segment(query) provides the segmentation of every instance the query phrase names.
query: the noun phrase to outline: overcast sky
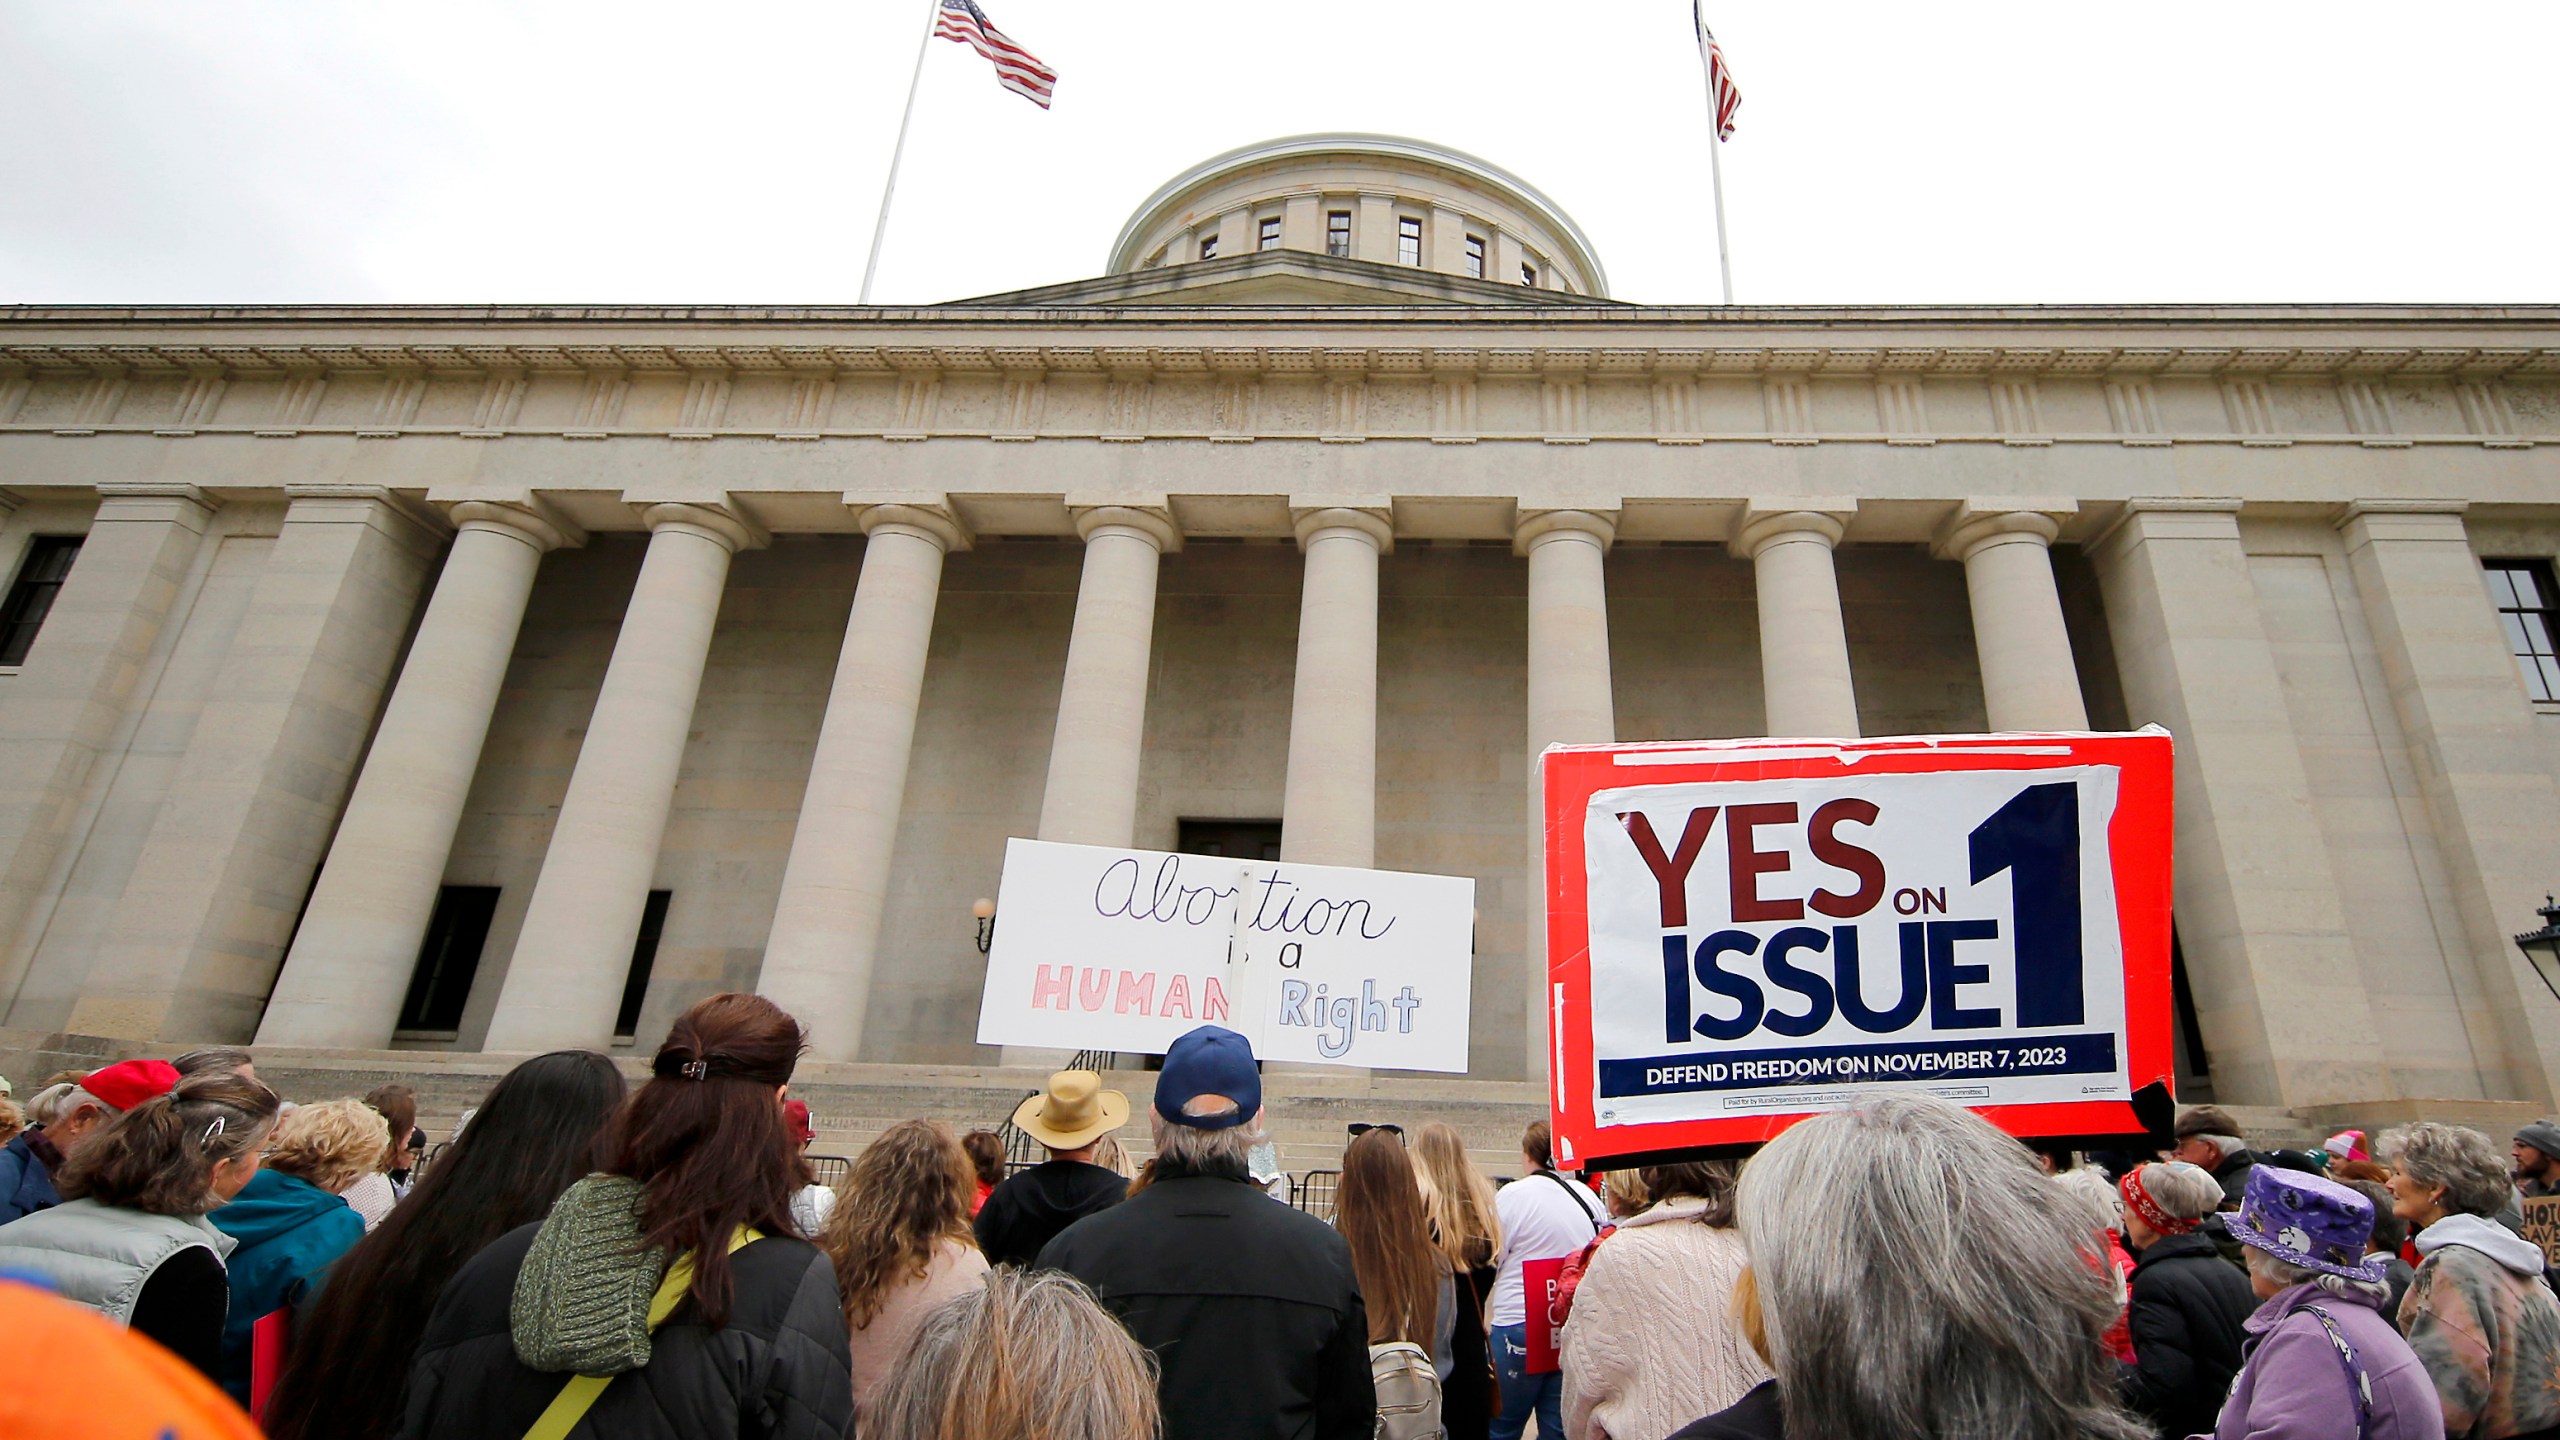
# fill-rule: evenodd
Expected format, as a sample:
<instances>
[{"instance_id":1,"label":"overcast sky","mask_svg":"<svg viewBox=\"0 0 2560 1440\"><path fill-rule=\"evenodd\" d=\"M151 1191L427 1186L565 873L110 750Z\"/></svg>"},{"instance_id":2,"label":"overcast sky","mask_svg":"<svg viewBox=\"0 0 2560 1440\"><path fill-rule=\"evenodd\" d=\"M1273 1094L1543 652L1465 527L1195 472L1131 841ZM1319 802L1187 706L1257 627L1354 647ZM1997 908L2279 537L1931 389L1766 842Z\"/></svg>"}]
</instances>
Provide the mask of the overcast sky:
<instances>
[{"instance_id":1,"label":"overcast sky","mask_svg":"<svg viewBox=\"0 0 2560 1440\"><path fill-rule=\"evenodd\" d=\"M457 302L852 303L929 0L569 3L565 0L0 0L0 302ZM1708 10L1745 97L1724 161L1735 285L1740 302L2552 301L2560 186L2554 184L2551 63L2560 50L2560 4L2076 4L1715 0ZM1119 226L1155 186L1200 158L1266 137L1332 129L1407 134L1475 153L1541 186L1591 235L1618 299L1703 304L1717 300L1703 93L1686 0L1559 3L1524 0L1293 0L1285 5L981 0L992 20L1061 73L1051 112L999 89L986 62L949 41L930 46L875 300L927 303L1096 275Z\"/></svg>"}]
</instances>

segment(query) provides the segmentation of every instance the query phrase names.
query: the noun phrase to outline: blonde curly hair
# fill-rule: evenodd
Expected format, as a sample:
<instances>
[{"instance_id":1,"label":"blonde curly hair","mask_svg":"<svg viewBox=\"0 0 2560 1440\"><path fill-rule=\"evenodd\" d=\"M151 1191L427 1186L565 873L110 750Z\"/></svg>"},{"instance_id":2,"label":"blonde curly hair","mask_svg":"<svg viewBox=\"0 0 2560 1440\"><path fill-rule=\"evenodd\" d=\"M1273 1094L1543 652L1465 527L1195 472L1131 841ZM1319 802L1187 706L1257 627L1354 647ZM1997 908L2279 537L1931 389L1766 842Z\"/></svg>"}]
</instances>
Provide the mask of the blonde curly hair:
<instances>
[{"instance_id":1,"label":"blonde curly hair","mask_svg":"<svg viewBox=\"0 0 2560 1440\"><path fill-rule=\"evenodd\" d=\"M266 1164L336 1195L379 1167L390 1151L392 1139L388 1120L360 1099L350 1097L296 1107L278 1126Z\"/></svg>"}]
</instances>

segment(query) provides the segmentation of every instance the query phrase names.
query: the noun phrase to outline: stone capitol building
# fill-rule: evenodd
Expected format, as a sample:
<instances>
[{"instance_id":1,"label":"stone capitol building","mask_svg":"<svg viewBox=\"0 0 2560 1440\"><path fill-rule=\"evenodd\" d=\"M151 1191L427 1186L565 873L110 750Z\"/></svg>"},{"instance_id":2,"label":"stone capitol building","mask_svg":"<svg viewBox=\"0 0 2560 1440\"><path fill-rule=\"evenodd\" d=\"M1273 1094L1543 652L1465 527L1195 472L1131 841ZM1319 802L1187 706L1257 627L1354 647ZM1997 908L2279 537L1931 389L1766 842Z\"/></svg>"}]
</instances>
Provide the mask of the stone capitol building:
<instances>
[{"instance_id":1,"label":"stone capitol building","mask_svg":"<svg viewBox=\"0 0 2560 1440\"><path fill-rule=\"evenodd\" d=\"M1659 307L1613 297L1594 243L1531 183L1483 160L1412 139L1320 134L1251 145L1174 176L1129 218L1099 278L924 307L13 307L0 320L0 1053L255 1041L261 1058L361 1052L374 1068L654 1040L681 1007L719 989L759 989L808 1022L821 1060L984 1068L973 913L1015 835L1473 876L1479 907L1470 1079L1510 1096L1544 1074L1528 780L1553 742L2167 727L2177 740L2176 1023L2182 1094L2319 1118L2498 1117L2548 1110L2560 1088L2560 1007L2511 940L2560 880L2560 307Z\"/></svg>"}]
</instances>

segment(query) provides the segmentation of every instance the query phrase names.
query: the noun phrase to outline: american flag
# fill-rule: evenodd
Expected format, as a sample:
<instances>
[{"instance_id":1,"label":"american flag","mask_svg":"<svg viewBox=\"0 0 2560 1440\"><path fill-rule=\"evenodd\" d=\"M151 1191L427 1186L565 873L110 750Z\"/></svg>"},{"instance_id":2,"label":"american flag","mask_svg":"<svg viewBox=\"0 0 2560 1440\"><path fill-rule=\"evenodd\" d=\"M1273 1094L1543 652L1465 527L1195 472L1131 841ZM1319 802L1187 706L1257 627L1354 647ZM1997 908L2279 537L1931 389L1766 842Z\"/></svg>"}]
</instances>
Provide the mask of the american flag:
<instances>
[{"instance_id":1,"label":"american flag","mask_svg":"<svg viewBox=\"0 0 2560 1440\"><path fill-rule=\"evenodd\" d=\"M973 0L941 0L935 33L941 37L969 45L995 66L1001 86L1029 99L1045 109L1050 107L1056 78L1055 72L996 28Z\"/></svg>"},{"instance_id":2,"label":"american flag","mask_svg":"<svg viewBox=\"0 0 2560 1440\"><path fill-rule=\"evenodd\" d=\"M1703 20L1701 0L1693 0L1693 19L1706 66L1713 99L1718 141L1729 140L1734 130L1734 118L1740 103L1740 94L1718 44Z\"/></svg>"}]
</instances>

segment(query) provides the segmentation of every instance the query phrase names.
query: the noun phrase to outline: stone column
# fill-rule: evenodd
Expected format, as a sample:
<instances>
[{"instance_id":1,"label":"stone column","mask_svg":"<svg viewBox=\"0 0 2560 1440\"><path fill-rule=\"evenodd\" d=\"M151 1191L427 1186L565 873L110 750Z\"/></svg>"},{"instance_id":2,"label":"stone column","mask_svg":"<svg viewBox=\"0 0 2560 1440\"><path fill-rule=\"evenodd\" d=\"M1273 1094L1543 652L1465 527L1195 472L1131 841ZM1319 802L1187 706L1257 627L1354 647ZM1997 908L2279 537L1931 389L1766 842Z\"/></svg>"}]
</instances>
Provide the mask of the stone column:
<instances>
[{"instance_id":1,"label":"stone column","mask_svg":"<svg viewBox=\"0 0 2560 1440\"><path fill-rule=\"evenodd\" d=\"M542 556L555 547L583 543L584 534L539 504L472 501L452 507L458 530L257 1033L258 1044L380 1048L391 1040Z\"/></svg>"},{"instance_id":2,"label":"stone column","mask_svg":"<svg viewBox=\"0 0 2560 1440\"><path fill-rule=\"evenodd\" d=\"M2132 723L2168 727L2176 745L2175 886L2177 927L2219 1100L2229 1103L2284 1106L2369 1101L2391 1095L2371 1002L2340 917L2339 895L2238 526L2238 499L2130 499L2120 519L2092 546Z\"/></svg>"},{"instance_id":3,"label":"stone column","mask_svg":"<svg viewBox=\"0 0 2560 1440\"><path fill-rule=\"evenodd\" d=\"M1379 560L1392 543L1392 529L1383 511L1329 506L1298 511L1295 528L1305 561L1283 809L1283 860L1367 868L1374 859Z\"/></svg>"},{"instance_id":4,"label":"stone column","mask_svg":"<svg viewBox=\"0 0 2560 1440\"><path fill-rule=\"evenodd\" d=\"M560 1048L604 1049L609 1044L660 848L732 557L738 549L764 544L763 535L726 506L656 503L643 513L652 536L509 963L483 1048L492 1052L537 1052Z\"/></svg>"},{"instance_id":5,"label":"stone column","mask_svg":"<svg viewBox=\"0 0 2560 1440\"><path fill-rule=\"evenodd\" d=\"M92 771L116 736L151 655L186 585L217 503L192 485L108 484L77 558L24 664L0 694L0 849L0 1003L15 999L35 949L35 936L23 933L39 900L55 890L65 847L90 792Z\"/></svg>"},{"instance_id":6,"label":"stone column","mask_svg":"<svg viewBox=\"0 0 2560 1440\"><path fill-rule=\"evenodd\" d=\"M1038 829L1040 840L1127 847L1133 842L1159 565L1162 552L1179 544L1170 516L1158 510L1106 505L1079 511L1075 519L1086 548Z\"/></svg>"},{"instance_id":7,"label":"stone column","mask_svg":"<svg viewBox=\"0 0 2560 1440\"><path fill-rule=\"evenodd\" d=\"M1524 1075L1543 1085L1551 1066L1546 938L1543 797L1536 757L1550 744L1607 743L1616 739L1603 555L1614 539L1614 514L1557 509L1524 515L1515 532L1515 550L1528 560L1527 739L1530 754L1526 870Z\"/></svg>"},{"instance_id":8,"label":"stone column","mask_svg":"<svg viewBox=\"0 0 2560 1440\"><path fill-rule=\"evenodd\" d=\"M2076 513L2076 502L2068 499L2025 501L1975 499L1963 502L1940 530L1933 548L1937 556L1964 564L1989 728L1995 731L2083 731L2089 726L2052 567L2049 547L2059 531L2058 517Z\"/></svg>"},{"instance_id":9,"label":"stone column","mask_svg":"<svg viewBox=\"0 0 2560 1440\"><path fill-rule=\"evenodd\" d=\"M879 935L944 557L967 540L955 518L937 506L875 505L860 517L868 538L855 597L764 956L758 989L808 1026L814 1055L846 1061L860 1056Z\"/></svg>"},{"instance_id":10,"label":"stone column","mask_svg":"<svg viewBox=\"0 0 2560 1440\"><path fill-rule=\"evenodd\" d=\"M1731 543L1735 555L1753 561L1757 594L1767 734L1777 737L1856 738L1860 732L1832 552L1857 506L1852 498L1811 501L1753 501Z\"/></svg>"},{"instance_id":11,"label":"stone column","mask_svg":"<svg viewBox=\"0 0 2560 1440\"><path fill-rule=\"evenodd\" d=\"M85 977L65 977L53 993L79 992L66 1026L76 1033L143 1039L245 1041L254 1032L313 876L353 781L425 583L445 544L443 518L372 486L288 486L288 509L175 772Z\"/></svg>"},{"instance_id":12,"label":"stone column","mask_svg":"<svg viewBox=\"0 0 2560 1440\"><path fill-rule=\"evenodd\" d=\"M1153 508L1099 506L1077 510L1075 519L1086 548L1037 835L1047 841L1116 846L1133 844L1160 556L1180 542L1168 512ZM1068 1062L1074 1051L1006 1045L1000 1049L1000 1063L1053 1069Z\"/></svg>"},{"instance_id":13,"label":"stone column","mask_svg":"<svg viewBox=\"0 0 2560 1440\"><path fill-rule=\"evenodd\" d=\"M2483 1058L2503 1052L2512 1095L2550 1105L2560 1094L2560 1007L2512 943L2512 934L2541 927L2534 907L2560 877L2560 804L2545 758L2549 742L2528 701L2462 518L2463 502L2368 500L2347 506L2337 522L2395 711L2412 754L2419 790L2491 1015L2471 1039Z\"/></svg>"}]
</instances>

